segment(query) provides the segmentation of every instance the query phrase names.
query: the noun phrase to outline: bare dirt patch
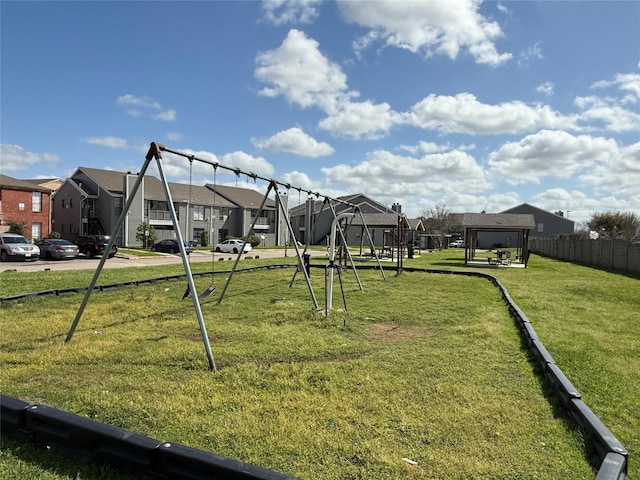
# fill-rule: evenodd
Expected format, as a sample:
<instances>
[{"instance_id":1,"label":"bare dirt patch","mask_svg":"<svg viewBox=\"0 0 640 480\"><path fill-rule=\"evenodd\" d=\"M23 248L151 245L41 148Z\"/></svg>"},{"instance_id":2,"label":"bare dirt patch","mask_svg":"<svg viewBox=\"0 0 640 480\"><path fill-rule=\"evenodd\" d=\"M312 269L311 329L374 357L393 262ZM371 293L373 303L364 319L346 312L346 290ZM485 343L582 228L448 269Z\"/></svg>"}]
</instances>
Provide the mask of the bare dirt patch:
<instances>
[{"instance_id":1,"label":"bare dirt patch","mask_svg":"<svg viewBox=\"0 0 640 480\"><path fill-rule=\"evenodd\" d=\"M380 323L372 325L367 335L372 342L396 342L421 338L432 335L433 334L423 327L408 327L390 323Z\"/></svg>"}]
</instances>

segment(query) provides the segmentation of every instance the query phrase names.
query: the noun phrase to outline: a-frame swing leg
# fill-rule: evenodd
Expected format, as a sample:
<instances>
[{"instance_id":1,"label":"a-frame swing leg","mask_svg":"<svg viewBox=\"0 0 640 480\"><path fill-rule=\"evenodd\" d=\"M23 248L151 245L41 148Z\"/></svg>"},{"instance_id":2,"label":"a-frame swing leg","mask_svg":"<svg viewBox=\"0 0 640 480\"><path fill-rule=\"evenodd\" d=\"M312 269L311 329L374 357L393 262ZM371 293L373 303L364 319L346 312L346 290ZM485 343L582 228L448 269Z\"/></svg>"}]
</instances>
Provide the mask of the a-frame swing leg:
<instances>
[{"instance_id":1,"label":"a-frame swing leg","mask_svg":"<svg viewBox=\"0 0 640 480\"><path fill-rule=\"evenodd\" d=\"M172 218L174 229L178 240L189 289L194 292L196 291L186 253L183 240L175 210L161 160L160 146L154 142L150 147L141 170L120 216L114 228L115 233L120 231L145 174L151 160L155 158ZM88 301L106 261L115 241L115 235L111 235L109 242L89 285L65 341L70 341L77 326ZM197 295L192 295L194 305L204 343L210 370L216 371L216 367Z\"/></svg>"},{"instance_id":2,"label":"a-frame swing leg","mask_svg":"<svg viewBox=\"0 0 640 480\"><path fill-rule=\"evenodd\" d=\"M282 214L284 215L290 235L295 238L293 230L284 210L284 205L277 189L277 182L272 180L264 196L248 232L252 232L259 217L259 216L263 209L269 194L272 189L274 189L278 204ZM217 303L220 304L236 269L238 263L241 257L244 246L247 242L248 234L244 238L243 247L237 256L233 266L227 278ZM305 269L303 268L308 287L316 310L319 309L318 303L315 295L308 275ZM294 245L298 259L299 265L303 265L301 254L296 241Z\"/></svg>"}]
</instances>

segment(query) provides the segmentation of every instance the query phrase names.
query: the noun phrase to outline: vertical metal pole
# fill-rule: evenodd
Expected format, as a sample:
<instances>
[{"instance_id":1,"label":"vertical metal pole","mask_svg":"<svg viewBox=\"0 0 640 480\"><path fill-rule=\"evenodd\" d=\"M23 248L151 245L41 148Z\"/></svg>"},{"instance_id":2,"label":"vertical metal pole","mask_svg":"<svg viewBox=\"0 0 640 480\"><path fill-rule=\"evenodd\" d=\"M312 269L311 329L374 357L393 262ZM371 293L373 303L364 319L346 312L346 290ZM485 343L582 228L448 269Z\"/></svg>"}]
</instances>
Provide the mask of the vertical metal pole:
<instances>
[{"instance_id":1,"label":"vertical metal pole","mask_svg":"<svg viewBox=\"0 0 640 480\"><path fill-rule=\"evenodd\" d=\"M110 252L115 242L115 235L111 235L104 253L88 286L80 306L65 339L65 343L68 343L71 339L87 304L90 296L95 286ZM154 143L147 156L145 161L131 192L129 193L129 197L116 223L115 232L119 232L123 225L127 214L143 179L149 164L153 156L152 152Z\"/></svg>"},{"instance_id":2,"label":"vertical metal pole","mask_svg":"<svg viewBox=\"0 0 640 480\"><path fill-rule=\"evenodd\" d=\"M304 264L302 256L295 237L294 232L286 212L284 210L284 206L281 200L279 192L275 181L273 184L276 197L277 197L277 203L281 209L281 213L285 218L290 236L294 240L293 244L295 249L298 260L298 264L299 268L303 273L311 296L316 310L319 308L317 300L313 290L309 276Z\"/></svg>"},{"instance_id":3,"label":"vertical metal pole","mask_svg":"<svg viewBox=\"0 0 640 480\"><path fill-rule=\"evenodd\" d=\"M372 238L363 215L360 209L357 209L363 224L370 246L372 250L375 254L376 259L383 278L383 279L387 280L379 258L375 249L375 245ZM384 236L383 238L383 244L384 242Z\"/></svg>"},{"instance_id":4,"label":"vertical metal pole","mask_svg":"<svg viewBox=\"0 0 640 480\"><path fill-rule=\"evenodd\" d=\"M255 217L247 233L244 237L244 241L241 249L238 253L232 268L227 278L217 303L220 304L224 296L226 291L235 271L244 249L245 244L246 245L249 235L253 230L261 212L262 212L270 191L273 187L275 183L273 180L269 185L269 186L265 194L259 207Z\"/></svg>"},{"instance_id":5,"label":"vertical metal pole","mask_svg":"<svg viewBox=\"0 0 640 480\"><path fill-rule=\"evenodd\" d=\"M196 290L185 247L183 238L179 226L178 220L173 203L170 191L162 164L160 156L157 156L156 161L162 184L168 204L181 254L183 266L186 274L186 277L191 296L198 320L209 365L209 370L216 371L216 367L213 355L211 349L207 332L204 322L198 296ZM187 220L190 213L191 212L187 211Z\"/></svg>"}]
</instances>

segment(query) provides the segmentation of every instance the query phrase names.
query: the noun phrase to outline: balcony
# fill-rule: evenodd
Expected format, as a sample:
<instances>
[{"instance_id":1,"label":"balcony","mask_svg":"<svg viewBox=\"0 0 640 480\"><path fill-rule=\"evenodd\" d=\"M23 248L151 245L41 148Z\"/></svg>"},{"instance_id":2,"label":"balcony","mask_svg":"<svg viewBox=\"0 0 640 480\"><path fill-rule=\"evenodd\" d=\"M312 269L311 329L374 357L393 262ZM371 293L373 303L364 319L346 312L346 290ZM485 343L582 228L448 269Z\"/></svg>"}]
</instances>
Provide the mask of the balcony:
<instances>
[{"instance_id":1,"label":"balcony","mask_svg":"<svg viewBox=\"0 0 640 480\"><path fill-rule=\"evenodd\" d=\"M148 210L148 221L150 225L172 225L172 220L170 211L160 210Z\"/></svg>"}]
</instances>

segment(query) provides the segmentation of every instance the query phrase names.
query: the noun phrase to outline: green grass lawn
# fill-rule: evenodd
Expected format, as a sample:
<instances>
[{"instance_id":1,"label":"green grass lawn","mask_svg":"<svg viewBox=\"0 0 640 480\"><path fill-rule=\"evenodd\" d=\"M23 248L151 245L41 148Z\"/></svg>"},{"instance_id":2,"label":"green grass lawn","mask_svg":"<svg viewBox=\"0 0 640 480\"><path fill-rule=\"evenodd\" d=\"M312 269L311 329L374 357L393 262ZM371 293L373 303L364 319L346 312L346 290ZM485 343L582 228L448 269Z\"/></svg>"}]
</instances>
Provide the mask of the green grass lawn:
<instances>
[{"instance_id":1,"label":"green grass lawn","mask_svg":"<svg viewBox=\"0 0 640 480\"><path fill-rule=\"evenodd\" d=\"M2 305L0 316L0 387L3 393L35 403L43 403L165 441L177 442L307 479L472 478L593 478L594 472L587 460L588 450L577 427L565 420L530 360L497 290L486 279L408 272L399 275L360 270L364 291L360 292L351 272L343 275L348 311L343 311L337 280L333 312L327 317L312 311L312 302L301 275L289 289L293 269L236 274L221 305L214 294L201 304L219 372L210 373L192 302L181 300L185 282L168 282L93 295L70 343L63 342L82 298L81 294L27 299ZM542 341L589 405L635 458L640 452L640 432L639 297L639 280L533 256L527 269L491 269L532 322ZM84 467L42 459L39 450L3 439L0 470L14 473L11 478L96 478ZM5 272L0 275L0 295L89 284L92 272ZM181 266L104 270L98 284L178 274ZM405 265L449 269L462 269L462 250L448 250L407 261ZM312 269L312 278L319 303L324 304L323 271ZM204 290L212 279L196 278L198 290ZM270 263L266 260L241 261L240 267ZM193 264L195 272L208 267Z\"/></svg>"}]
</instances>

